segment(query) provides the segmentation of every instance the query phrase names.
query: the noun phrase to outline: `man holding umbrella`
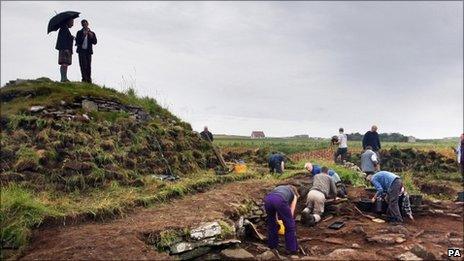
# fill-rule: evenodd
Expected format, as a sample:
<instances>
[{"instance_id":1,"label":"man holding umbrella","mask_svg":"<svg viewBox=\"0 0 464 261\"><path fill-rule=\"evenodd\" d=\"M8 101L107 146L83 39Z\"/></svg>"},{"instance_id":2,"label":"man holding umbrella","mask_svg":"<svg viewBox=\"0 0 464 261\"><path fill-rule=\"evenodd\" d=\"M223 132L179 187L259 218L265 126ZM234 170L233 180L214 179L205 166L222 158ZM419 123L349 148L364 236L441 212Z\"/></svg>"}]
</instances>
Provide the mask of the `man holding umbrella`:
<instances>
[{"instance_id":1,"label":"man holding umbrella","mask_svg":"<svg viewBox=\"0 0 464 261\"><path fill-rule=\"evenodd\" d=\"M67 70L68 66L72 64L72 53L74 37L69 30L73 25L75 17L76 19L79 15L79 12L70 11L66 11L68 12L63 12L56 15L49 21L48 28L48 33L55 31L59 29L58 36L55 49L59 51L58 63L60 66L61 82L68 82L67 74Z\"/></svg>"},{"instance_id":2,"label":"man holding umbrella","mask_svg":"<svg viewBox=\"0 0 464 261\"><path fill-rule=\"evenodd\" d=\"M58 64L60 65L61 82L69 82L67 75L67 67L72 64L72 53L74 37L69 30L73 25L74 19L68 19L61 27L59 30L56 46L56 48L59 52Z\"/></svg>"}]
</instances>

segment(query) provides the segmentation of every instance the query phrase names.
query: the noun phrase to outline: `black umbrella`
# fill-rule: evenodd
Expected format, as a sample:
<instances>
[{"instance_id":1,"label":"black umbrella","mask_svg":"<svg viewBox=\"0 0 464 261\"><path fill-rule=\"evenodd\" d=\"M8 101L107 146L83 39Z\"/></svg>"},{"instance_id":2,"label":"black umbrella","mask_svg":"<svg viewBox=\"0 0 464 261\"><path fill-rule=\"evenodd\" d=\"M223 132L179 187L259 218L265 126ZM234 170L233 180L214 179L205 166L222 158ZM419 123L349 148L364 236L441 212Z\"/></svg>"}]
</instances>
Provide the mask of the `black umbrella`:
<instances>
[{"instance_id":1,"label":"black umbrella","mask_svg":"<svg viewBox=\"0 0 464 261\"><path fill-rule=\"evenodd\" d=\"M67 12L62 12L56 15L52 18L50 20L48 26L47 34L53 31L55 31L59 29L63 24L65 22L70 19L73 19L78 17L80 13L79 12L71 11L65 11Z\"/></svg>"}]
</instances>

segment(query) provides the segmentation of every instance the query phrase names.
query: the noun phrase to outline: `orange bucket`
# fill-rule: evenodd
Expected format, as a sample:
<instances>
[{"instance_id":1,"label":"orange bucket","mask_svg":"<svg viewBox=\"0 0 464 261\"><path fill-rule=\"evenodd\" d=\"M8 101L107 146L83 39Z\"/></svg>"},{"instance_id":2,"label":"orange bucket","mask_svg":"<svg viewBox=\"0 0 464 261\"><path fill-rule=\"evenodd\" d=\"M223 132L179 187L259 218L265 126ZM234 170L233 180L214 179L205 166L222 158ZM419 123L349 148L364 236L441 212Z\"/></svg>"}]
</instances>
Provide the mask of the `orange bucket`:
<instances>
[{"instance_id":1,"label":"orange bucket","mask_svg":"<svg viewBox=\"0 0 464 261\"><path fill-rule=\"evenodd\" d=\"M241 163L238 163L234 165L234 172L237 173L245 173L247 170L247 166L245 164Z\"/></svg>"}]
</instances>

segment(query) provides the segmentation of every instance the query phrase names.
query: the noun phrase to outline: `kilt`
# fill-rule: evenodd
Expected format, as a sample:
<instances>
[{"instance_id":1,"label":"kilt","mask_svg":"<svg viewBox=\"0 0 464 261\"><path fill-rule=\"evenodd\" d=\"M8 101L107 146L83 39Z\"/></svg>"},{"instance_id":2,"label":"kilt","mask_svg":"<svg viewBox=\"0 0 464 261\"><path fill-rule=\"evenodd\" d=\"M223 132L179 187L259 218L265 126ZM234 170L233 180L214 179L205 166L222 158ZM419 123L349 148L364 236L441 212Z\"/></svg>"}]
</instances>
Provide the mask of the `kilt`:
<instances>
[{"instance_id":1,"label":"kilt","mask_svg":"<svg viewBox=\"0 0 464 261\"><path fill-rule=\"evenodd\" d=\"M70 50L59 50L58 64L61 65L71 65L72 63L72 54Z\"/></svg>"}]
</instances>

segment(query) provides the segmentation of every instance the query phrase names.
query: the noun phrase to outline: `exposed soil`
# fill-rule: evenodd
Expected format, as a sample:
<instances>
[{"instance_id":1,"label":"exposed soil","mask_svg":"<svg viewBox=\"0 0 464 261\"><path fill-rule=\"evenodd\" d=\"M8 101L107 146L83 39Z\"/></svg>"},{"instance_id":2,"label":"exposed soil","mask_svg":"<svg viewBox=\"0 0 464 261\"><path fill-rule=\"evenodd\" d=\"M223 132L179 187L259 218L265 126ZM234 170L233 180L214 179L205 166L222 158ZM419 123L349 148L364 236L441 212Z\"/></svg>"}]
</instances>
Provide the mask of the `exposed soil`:
<instances>
[{"instance_id":1,"label":"exposed soil","mask_svg":"<svg viewBox=\"0 0 464 261\"><path fill-rule=\"evenodd\" d=\"M51 259L55 260L72 259L152 259L165 259L170 257L166 254L155 251L142 240L142 234L155 230L159 230L176 227L181 228L197 225L201 222L226 218L225 214L231 207L232 203L238 204L246 198L259 198L265 194L266 189L272 187L272 181L252 180L219 186L208 191L181 199L172 200L168 203L153 208L140 210L123 218L105 223L93 223L35 230L33 234L31 244L25 252L23 259Z\"/></svg>"},{"instance_id":2,"label":"exposed soil","mask_svg":"<svg viewBox=\"0 0 464 261\"><path fill-rule=\"evenodd\" d=\"M105 223L92 223L34 230L31 244L25 252L22 259L168 259L172 257L165 253L159 253L143 241L143 234L165 229L193 227L202 222L229 218L231 209L246 199L260 200L276 183L275 181L251 180L223 185L219 185L205 192L181 199L177 199L156 207L148 209L141 208L125 217ZM446 213L458 213L460 217L448 216L442 213L432 214L428 212L416 213L416 222L406 222L403 227L375 223L353 211L352 203L348 202L335 206L324 218L333 215L332 219L320 223L315 227L310 228L298 225L298 239L305 241L300 244L311 259L333 259L334 255L328 255L335 249L353 248L355 252L343 258L348 259L393 259L396 255L406 252L416 243L420 243L441 260L447 248L453 246L463 248L462 205L444 201L437 203L428 202L428 209L438 209ZM382 229L407 231L408 235L403 243L386 245L366 241L366 235L377 235ZM243 241L241 247L256 255L265 251L259 245L250 241ZM349 198L354 200L365 197L367 192L360 188L349 188ZM328 224L341 220L347 225L339 230L327 229ZM300 176L286 182L296 184L307 184L307 177ZM258 229L265 235L265 228L259 224Z\"/></svg>"}]
</instances>

